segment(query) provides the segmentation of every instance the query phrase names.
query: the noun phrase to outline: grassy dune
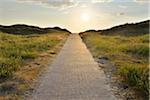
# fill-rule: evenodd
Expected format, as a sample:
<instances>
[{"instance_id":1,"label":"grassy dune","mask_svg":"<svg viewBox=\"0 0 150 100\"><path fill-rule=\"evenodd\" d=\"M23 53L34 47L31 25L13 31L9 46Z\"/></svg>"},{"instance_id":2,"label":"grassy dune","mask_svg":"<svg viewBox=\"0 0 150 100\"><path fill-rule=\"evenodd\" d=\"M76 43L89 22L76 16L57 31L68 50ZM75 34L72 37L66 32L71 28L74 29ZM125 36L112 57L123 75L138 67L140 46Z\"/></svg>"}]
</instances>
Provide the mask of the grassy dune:
<instances>
[{"instance_id":1,"label":"grassy dune","mask_svg":"<svg viewBox=\"0 0 150 100\"><path fill-rule=\"evenodd\" d=\"M40 35L34 34L36 35L15 35L3 33L0 33L0 52L0 77L7 77L12 75L14 71L18 70L27 60L33 59L37 57L38 57L39 54L54 47L55 46L68 34L66 33L53 33Z\"/></svg>"},{"instance_id":2,"label":"grassy dune","mask_svg":"<svg viewBox=\"0 0 150 100\"><path fill-rule=\"evenodd\" d=\"M146 96L148 96L149 92L149 80L148 82L149 72L148 68L149 62L149 34L137 36L130 36L128 37L116 35L117 36L109 36L101 35L95 32L91 32L91 33L81 35L88 48L89 48L92 53L94 57L98 58L100 56L107 56L110 60L111 62L115 63L115 64L117 68L117 75L122 76L120 77L124 79L122 80L131 86L131 87L136 89Z\"/></svg>"},{"instance_id":3,"label":"grassy dune","mask_svg":"<svg viewBox=\"0 0 150 100\"><path fill-rule=\"evenodd\" d=\"M60 44L64 43L69 34L68 32L56 31L52 32L43 34L21 35L16 35L4 33L0 32L0 100L22 100L27 91L30 91L34 82L39 74L45 67L49 65L52 59L55 55L60 49L61 48ZM30 92L29 95L31 94Z\"/></svg>"}]
</instances>

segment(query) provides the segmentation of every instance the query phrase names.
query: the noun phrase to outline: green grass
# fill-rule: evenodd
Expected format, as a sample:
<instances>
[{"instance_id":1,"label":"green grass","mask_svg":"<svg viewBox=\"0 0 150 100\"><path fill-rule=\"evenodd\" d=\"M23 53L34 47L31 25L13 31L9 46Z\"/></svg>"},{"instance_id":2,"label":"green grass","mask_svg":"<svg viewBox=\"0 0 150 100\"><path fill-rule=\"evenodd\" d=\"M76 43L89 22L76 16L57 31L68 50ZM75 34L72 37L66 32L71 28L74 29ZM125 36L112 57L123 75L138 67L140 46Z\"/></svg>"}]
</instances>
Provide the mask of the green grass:
<instances>
[{"instance_id":1,"label":"green grass","mask_svg":"<svg viewBox=\"0 0 150 100\"><path fill-rule=\"evenodd\" d=\"M89 34L84 34L82 37L87 46L90 50L92 52L93 56L97 58L98 57L101 55L109 57L110 61L114 63L118 69L117 71L118 75L122 77L126 83L133 87L137 89L147 96L148 96L149 89L148 78L149 75L148 74L149 68L148 70L149 60L149 35L133 36L128 37L122 36L109 36L101 35L97 33L87 33Z\"/></svg>"},{"instance_id":2,"label":"green grass","mask_svg":"<svg viewBox=\"0 0 150 100\"><path fill-rule=\"evenodd\" d=\"M149 80L148 82L149 75L149 71L148 67L145 67L132 65L128 64L130 65L125 64L127 65L122 66L119 73L120 73L120 74L130 86L134 87L140 91L144 92L142 93L148 96L149 94Z\"/></svg>"},{"instance_id":3,"label":"green grass","mask_svg":"<svg viewBox=\"0 0 150 100\"><path fill-rule=\"evenodd\" d=\"M0 33L0 77L7 77L12 76L13 73L21 67L22 67L25 62L29 59L29 60L38 57L39 54L47 50L49 50L51 49L59 43L67 34L68 33L57 32L59 33L52 33L40 35L39 34L29 35L15 35L3 33Z\"/></svg>"},{"instance_id":4,"label":"green grass","mask_svg":"<svg viewBox=\"0 0 150 100\"><path fill-rule=\"evenodd\" d=\"M125 51L128 53L130 53L136 56L140 56L143 57L148 58L149 54L149 49L148 45L142 44L137 44L135 45L129 46Z\"/></svg>"}]
</instances>

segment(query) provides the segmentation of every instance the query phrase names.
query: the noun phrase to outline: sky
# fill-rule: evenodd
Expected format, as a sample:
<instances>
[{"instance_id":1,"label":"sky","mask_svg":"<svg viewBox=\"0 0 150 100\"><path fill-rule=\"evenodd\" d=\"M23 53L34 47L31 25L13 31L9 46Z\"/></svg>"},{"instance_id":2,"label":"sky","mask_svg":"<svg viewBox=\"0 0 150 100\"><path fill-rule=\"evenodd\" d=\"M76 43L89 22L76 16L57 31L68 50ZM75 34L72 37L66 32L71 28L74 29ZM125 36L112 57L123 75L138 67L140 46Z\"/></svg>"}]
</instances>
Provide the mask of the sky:
<instances>
[{"instance_id":1,"label":"sky","mask_svg":"<svg viewBox=\"0 0 150 100\"><path fill-rule=\"evenodd\" d=\"M147 20L150 18L149 11L149 7L148 7L150 3L149 0L0 0L0 24L3 25L22 24L33 25L41 27L53 27L57 26L63 28L65 28L74 33L81 32L87 30L94 29L98 30L101 29L105 29L118 25L126 23L133 23L142 21Z\"/></svg>"}]
</instances>

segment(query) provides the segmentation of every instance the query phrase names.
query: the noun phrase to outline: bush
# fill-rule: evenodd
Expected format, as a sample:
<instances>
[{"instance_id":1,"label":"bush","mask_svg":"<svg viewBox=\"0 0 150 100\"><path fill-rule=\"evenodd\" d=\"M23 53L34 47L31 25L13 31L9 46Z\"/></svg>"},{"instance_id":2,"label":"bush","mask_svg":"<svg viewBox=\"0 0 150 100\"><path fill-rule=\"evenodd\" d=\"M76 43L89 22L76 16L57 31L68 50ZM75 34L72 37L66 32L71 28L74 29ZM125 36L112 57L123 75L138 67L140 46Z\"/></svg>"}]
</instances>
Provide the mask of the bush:
<instances>
[{"instance_id":1,"label":"bush","mask_svg":"<svg viewBox=\"0 0 150 100\"><path fill-rule=\"evenodd\" d=\"M14 71L15 71L21 66L20 59L12 58L6 59L2 58L4 59L0 59L0 77L8 77L12 75Z\"/></svg>"},{"instance_id":2,"label":"bush","mask_svg":"<svg viewBox=\"0 0 150 100\"><path fill-rule=\"evenodd\" d=\"M148 58L149 54L149 47L148 46L143 44L138 44L140 45L134 45L129 47L125 50L127 53L131 53L131 54L144 57Z\"/></svg>"},{"instance_id":3,"label":"bush","mask_svg":"<svg viewBox=\"0 0 150 100\"><path fill-rule=\"evenodd\" d=\"M149 59L148 61L149 55L149 34L137 36L131 36L127 37L121 36L111 36L101 35L97 32L96 31L93 35L93 32L91 32L89 33L82 34L82 38L83 40L94 56L95 57L104 56L102 55L109 57L111 62L113 62L118 70L117 71L117 72L119 76L121 75L124 80L130 85L130 88L134 87L135 91L137 88L140 92L140 94L145 94L146 96L141 97L144 98L143 100L147 100L149 99L143 97L148 97L149 89L148 78L149 74L149 70L147 66L149 65ZM117 74L115 73L114 73L115 75ZM144 66L146 67L143 67Z\"/></svg>"},{"instance_id":4,"label":"bush","mask_svg":"<svg viewBox=\"0 0 150 100\"><path fill-rule=\"evenodd\" d=\"M149 34L147 35L145 35L140 38L143 43L149 43Z\"/></svg>"},{"instance_id":5,"label":"bush","mask_svg":"<svg viewBox=\"0 0 150 100\"><path fill-rule=\"evenodd\" d=\"M36 53L38 52L35 52L23 51L20 55L22 59L26 60L27 59L32 59L36 58L38 54Z\"/></svg>"},{"instance_id":6,"label":"bush","mask_svg":"<svg viewBox=\"0 0 150 100\"><path fill-rule=\"evenodd\" d=\"M3 33L0 32L0 78L3 77L11 76L19 67L25 63L24 61L29 59L30 60L35 58L38 57L39 54L47 50L51 49L63 39L59 38L61 35L61 37L65 37L65 34L60 33L62 32L56 34L56 33L47 34L39 35L15 35Z\"/></svg>"},{"instance_id":7,"label":"bush","mask_svg":"<svg viewBox=\"0 0 150 100\"><path fill-rule=\"evenodd\" d=\"M127 66L121 67L120 71L119 71L121 76L124 78L125 82L126 82L131 86L137 87L135 88L138 89L143 93L148 96L149 92L149 79L148 81L149 77L149 69L148 67L144 67L129 65L125 65Z\"/></svg>"}]
</instances>

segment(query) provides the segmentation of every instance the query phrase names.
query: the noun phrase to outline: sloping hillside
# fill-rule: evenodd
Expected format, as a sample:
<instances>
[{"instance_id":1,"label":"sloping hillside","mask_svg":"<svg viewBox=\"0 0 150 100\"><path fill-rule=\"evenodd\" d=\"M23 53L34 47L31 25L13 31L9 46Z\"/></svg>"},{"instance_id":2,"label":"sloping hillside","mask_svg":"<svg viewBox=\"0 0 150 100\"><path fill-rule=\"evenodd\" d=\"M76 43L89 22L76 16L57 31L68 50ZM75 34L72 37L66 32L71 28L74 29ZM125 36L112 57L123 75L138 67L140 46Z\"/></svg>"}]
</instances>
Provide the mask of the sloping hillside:
<instances>
[{"instance_id":1,"label":"sloping hillside","mask_svg":"<svg viewBox=\"0 0 150 100\"><path fill-rule=\"evenodd\" d=\"M146 21L145 21L137 23L133 23L127 24L129 23L121 25L113 27L109 29L103 30L89 30L82 33L86 34L84 33L89 33L93 32L94 34L94 32L104 35L116 35L131 36L135 36L139 35L148 34L149 32L149 23L150 21L148 20Z\"/></svg>"},{"instance_id":2,"label":"sloping hillside","mask_svg":"<svg viewBox=\"0 0 150 100\"><path fill-rule=\"evenodd\" d=\"M65 32L69 32L70 33L68 30L59 28L60 27L49 28L51 27L45 28L41 28L36 26L32 26L21 24L15 24L17 25L6 26L0 25L0 31L5 33L14 34L22 35L35 34L42 34L52 32L59 32L57 31L61 32L59 31Z\"/></svg>"},{"instance_id":3,"label":"sloping hillside","mask_svg":"<svg viewBox=\"0 0 150 100\"><path fill-rule=\"evenodd\" d=\"M0 100L6 100L10 99L17 100L22 100L22 95L26 94L27 91L30 91L31 88L33 88L32 85L37 78L41 71L47 67L55 57L55 56L59 51L63 45L65 41L69 35L70 32L64 29L58 28L60 27L48 28L41 28L33 26L23 25L17 24L19 25L5 26L0 25Z\"/></svg>"},{"instance_id":4,"label":"sloping hillside","mask_svg":"<svg viewBox=\"0 0 150 100\"><path fill-rule=\"evenodd\" d=\"M126 24L114 27L110 29L105 30L101 30L95 31L96 30L91 30L81 33L80 34L87 47L91 52L93 56L99 65L104 71L106 75L107 76L111 86L114 87L113 90L114 94L118 94L115 96L124 98L122 99L124 100L128 100L128 98L132 98L135 100L149 100L148 95L149 97L149 66L149 36L149 21L145 21L140 23L132 24Z\"/></svg>"}]
</instances>

